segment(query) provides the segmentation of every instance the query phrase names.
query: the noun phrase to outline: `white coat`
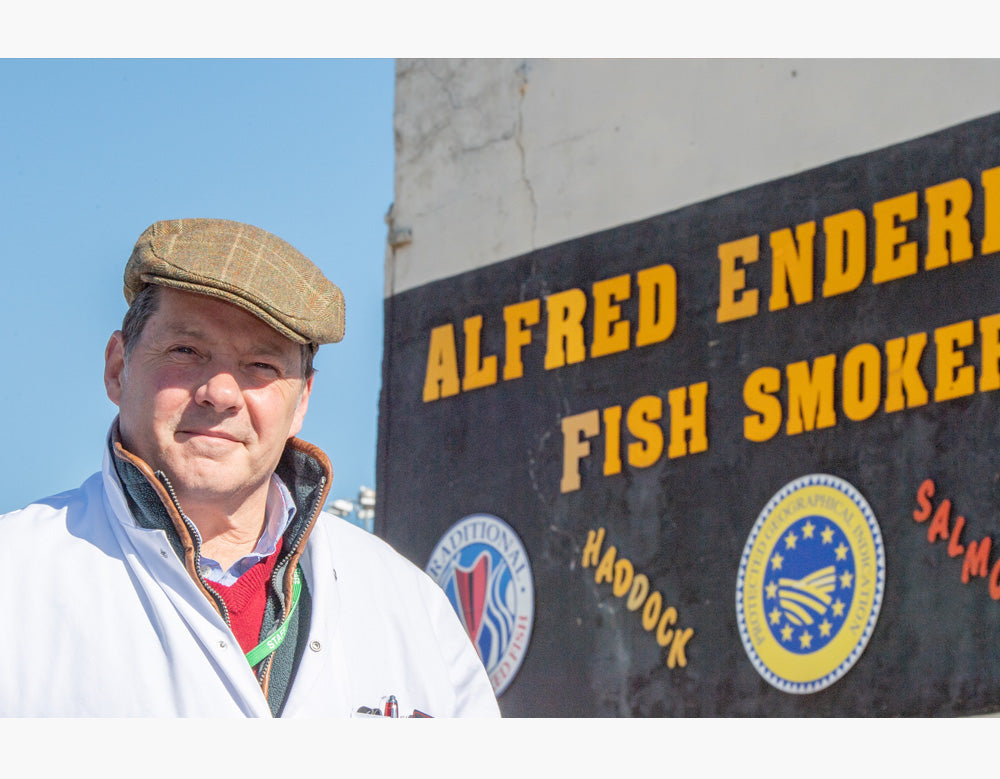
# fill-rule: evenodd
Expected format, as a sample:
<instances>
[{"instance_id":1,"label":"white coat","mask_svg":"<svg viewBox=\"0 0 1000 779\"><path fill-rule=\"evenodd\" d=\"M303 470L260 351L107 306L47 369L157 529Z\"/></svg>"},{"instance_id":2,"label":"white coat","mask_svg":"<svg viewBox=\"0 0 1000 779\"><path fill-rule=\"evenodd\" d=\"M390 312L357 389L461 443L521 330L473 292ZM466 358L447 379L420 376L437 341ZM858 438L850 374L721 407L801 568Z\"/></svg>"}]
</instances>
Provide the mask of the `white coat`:
<instances>
[{"instance_id":1,"label":"white coat","mask_svg":"<svg viewBox=\"0 0 1000 779\"><path fill-rule=\"evenodd\" d=\"M0 518L0 588L4 626L0 640L0 716L272 717L268 704L232 632L186 571L162 530L143 529L134 522L106 447L103 469L77 489L51 497ZM442 590L429 577L379 539L326 513L318 516L300 563L313 599L308 641L281 716L288 717L348 717L362 707L376 708L394 694L402 717L416 710L437 717L500 715L486 671Z\"/></svg>"}]
</instances>

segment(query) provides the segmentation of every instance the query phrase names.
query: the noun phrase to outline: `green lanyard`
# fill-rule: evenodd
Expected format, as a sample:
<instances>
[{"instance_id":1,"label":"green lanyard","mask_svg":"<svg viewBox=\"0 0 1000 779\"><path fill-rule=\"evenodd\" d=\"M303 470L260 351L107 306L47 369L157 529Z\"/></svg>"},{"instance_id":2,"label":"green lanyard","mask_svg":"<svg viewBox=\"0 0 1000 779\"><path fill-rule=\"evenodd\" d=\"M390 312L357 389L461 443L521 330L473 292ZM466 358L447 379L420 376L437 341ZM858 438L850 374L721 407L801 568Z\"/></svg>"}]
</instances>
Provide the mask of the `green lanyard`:
<instances>
[{"instance_id":1,"label":"green lanyard","mask_svg":"<svg viewBox=\"0 0 1000 779\"><path fill-rule=\"evenodd\" d=\"M301 581L300 570L296 567L293 581L292 604L287 617L278 628L253 649L246 653L246 659L251 667L255 666L264 659L278 649L284 640L288 629L291 618L298 604L301 591Z\"/></svg>"}]
</instances>

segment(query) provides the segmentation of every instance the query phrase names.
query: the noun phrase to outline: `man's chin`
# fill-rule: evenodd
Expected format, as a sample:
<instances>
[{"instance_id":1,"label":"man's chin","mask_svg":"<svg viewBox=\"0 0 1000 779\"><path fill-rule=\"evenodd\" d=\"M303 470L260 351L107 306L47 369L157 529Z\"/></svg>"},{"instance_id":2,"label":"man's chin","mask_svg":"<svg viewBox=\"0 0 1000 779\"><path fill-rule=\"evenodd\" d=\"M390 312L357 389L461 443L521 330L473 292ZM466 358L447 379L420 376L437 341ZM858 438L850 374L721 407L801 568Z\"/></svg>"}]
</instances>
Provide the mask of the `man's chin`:
<instances>
[{"instance_id":1,"label":"man's chin","mask_svg":"<svg viewBox=\"0 0 1000 779\"><path fill-rule=\"evenodd\" d=\"M220 460L215 458L196 457L198 458L186 458L184 462L169 465L164 469L178 495L185 495L200 501L227 497L247 490L250 479L246 469L227 459Z\"/></svg>"}]
</instances>

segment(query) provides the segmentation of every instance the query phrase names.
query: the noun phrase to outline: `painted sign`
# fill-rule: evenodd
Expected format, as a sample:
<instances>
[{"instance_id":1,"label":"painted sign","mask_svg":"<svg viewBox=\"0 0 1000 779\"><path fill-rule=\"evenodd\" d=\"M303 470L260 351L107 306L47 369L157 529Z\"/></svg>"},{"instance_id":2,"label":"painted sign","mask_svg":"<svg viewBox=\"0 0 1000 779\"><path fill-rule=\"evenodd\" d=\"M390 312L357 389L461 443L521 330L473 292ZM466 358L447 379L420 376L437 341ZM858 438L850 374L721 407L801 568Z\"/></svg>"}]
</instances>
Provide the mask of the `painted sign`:
<instances>
[{"instance_id":1,"label":"painted sign","mask_svg":"<svg viewBox=\"0 0 1000 779\"><path fill-rule=\"evenodd\" d=\"M531 559L534 617L530 643L499 699L504 714L526 716L799 715L958 714L1000 710L1000 568L995 549L1000 518L1000 114L576 240L397 294L386 301L386 344L379 447L379 532L421 566L433 567L449 531L468 516L502 516ZM452 572L466 577L467 626L477 627L477 560L464 561Z\"/></svg>"},{"instance_id":2,"label":"painted sign","mask_svg":"<svg viewBox=\"0 0 1000 779\"><path fill-rule=\"evenodd\" d=\"M513 680L522 663L530 640L534 614L534 592L530 563L526 550L514 530L503 520L487 514L476 514L462 519L444 534L431 554L426 571L444 590L460 618L489 674L495 693L499 696Z\"/></svg>"},{"instance_id":3,"label":"painted sign","mask_svg":"<svg viewBox=\"0 0 1000 779\"><path fill-rule=\"evenodd\" d=\"M835 477L819 474L800 478L781 489L761 512L746 543L738 572L736 604L740 635L751 662L765 680L782 691L793 693L816 693L840 679L858 659L875 627L885 588L885 558L880 529L869 505L853 486Z\"/></svg>"}]
</instances>

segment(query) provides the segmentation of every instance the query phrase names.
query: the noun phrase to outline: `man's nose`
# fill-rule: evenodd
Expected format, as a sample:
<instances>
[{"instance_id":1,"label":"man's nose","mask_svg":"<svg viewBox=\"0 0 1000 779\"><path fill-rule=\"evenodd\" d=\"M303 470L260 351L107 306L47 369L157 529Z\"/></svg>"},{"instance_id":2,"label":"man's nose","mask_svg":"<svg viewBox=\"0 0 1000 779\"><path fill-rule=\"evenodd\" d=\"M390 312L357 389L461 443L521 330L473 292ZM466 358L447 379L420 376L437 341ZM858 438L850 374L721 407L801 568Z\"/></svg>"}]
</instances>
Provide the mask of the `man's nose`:
<instances>
[{"instance_id":1,"label":"man's nose","mask_svg":"<svg viewBox=\"0 0 1000 779\"><path fill-rule=\"evenodd\" d=\"M241 387L232 373L225 370L216 370L206 375L196 391L195 400L199 405L209 405L219 411L237 410L243 406L243 399Z\"/></svg>"}]
</instances>

